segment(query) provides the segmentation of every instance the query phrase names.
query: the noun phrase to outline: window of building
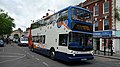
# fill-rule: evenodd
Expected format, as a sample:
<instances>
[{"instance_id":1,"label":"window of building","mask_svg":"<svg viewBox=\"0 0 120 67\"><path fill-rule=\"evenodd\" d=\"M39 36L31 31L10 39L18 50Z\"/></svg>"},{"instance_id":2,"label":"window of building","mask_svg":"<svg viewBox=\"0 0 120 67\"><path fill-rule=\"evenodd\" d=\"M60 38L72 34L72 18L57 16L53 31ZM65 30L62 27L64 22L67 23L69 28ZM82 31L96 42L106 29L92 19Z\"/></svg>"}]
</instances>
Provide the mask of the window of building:
<instances>
[{"instance_id":1,"label":"window of building","mask_svg":"<svg viewBox=\"0 0 120 67\"><path fill-rule=\"evenodd\" d=\"M104 7L103 12L104 14L109 12L109 2L107 1L103 3L103 9Z\"/></svg>"},{"instance_id":2,"label":"window of building","mask_svg":"<svg viewBox=\"0 0 120 67\"><path fill-rule=\"evenodd\" d=\"M95 31L99 30L98 29L98 21L95 21Z\"/></svg>"},{"instance_id":3,"label":"window of building","mask_svg":"<svg viewBox=\"0 0 120 67\"><path fill-rule=\"evenodd\" d=\"M98 4L97 6L96 4L94 7L94 16L98 16L99 8Z\"/></svg>"},{"instance_id":4,"label":"window of building","mask_svg":"<svg viewBox=\"0 0 120 67\"><path fill-rule=\"evenodd\" d=\"M104 24L103 26L105 27L102 29L107 30L109 29L109 20L107 19L105 19L103 20Z\"/></svg>"},{"instance_id":5,"label":"window of building","mask_svg":"<svg viewBox=\"0 0 120 67\"><path fill-rule=\"evenodd\" d=\"M67 46L68 35L66 34L60 34L59 37L59 45L62 46Z\"/></svg>"}]
</instances>

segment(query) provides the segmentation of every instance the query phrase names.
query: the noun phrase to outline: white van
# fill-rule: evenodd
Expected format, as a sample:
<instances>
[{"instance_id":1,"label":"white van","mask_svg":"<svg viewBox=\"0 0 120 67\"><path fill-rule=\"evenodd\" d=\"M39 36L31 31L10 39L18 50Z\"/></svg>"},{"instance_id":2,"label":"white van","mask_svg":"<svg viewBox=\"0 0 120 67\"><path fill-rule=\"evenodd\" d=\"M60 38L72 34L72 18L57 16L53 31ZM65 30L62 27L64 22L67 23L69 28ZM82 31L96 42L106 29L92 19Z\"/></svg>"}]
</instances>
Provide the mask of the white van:
<instances>
[{"instance_id":1,"label":"white van","mask_svg":"<svg viewBox=\"0 0 120 67\"><path fill-rule=\"evenodd\" d=\"M28 46L28 38L26 37L21 37L20 39L19 37L18 44L20 46Z\"/></svg>"}]
</instances>

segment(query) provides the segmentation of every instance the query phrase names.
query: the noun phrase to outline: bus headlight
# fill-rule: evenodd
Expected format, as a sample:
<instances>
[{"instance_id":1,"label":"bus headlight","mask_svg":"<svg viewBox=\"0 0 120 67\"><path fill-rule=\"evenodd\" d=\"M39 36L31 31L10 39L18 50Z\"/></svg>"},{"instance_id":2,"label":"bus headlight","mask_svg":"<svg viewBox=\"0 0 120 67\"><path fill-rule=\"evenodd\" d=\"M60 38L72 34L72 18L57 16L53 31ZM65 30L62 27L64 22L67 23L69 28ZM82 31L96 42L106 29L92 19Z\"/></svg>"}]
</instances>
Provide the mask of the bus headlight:
<instances>
[{"instance_id":1,"label":"bus headlight","mask_svg":"<svg viewBox=\"0 0 120 67\"><path fill-rule=\"evenodd\" d=\"M75 53L73 53L73 56L75 56Z\"/></svg>"},{"instance_id":2,"label":"bus headlight","mask_svg":"<svg viewBox=\"0 0 120 67\"><path fill-rule=\"evenodd\" d=\"M71 54L72 52L73 54L73 50L69 50Z\"/></svg>"},{"instance_id":3,"label":"bus headlight","mask_svg":"<svg viewBox=\"0 0 120 67\"><path fill-rule=\"evenodd\" d=\"M91 51L91 54L94 55L94 51Z\"/></svg>"}]
</instances>

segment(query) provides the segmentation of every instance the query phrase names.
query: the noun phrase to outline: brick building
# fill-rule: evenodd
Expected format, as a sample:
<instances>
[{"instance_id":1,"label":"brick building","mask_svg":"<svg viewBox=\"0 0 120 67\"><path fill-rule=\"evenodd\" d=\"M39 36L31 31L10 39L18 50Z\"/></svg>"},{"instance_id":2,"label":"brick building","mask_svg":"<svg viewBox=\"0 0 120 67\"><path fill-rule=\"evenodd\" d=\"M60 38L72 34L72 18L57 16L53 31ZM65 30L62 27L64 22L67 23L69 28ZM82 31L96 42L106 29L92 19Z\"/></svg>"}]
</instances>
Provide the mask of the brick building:
<instances>
[{"instance_id":1,"label":"brick building","mask_svg":"<svg viewBox=\"0 0 120 67\"><path fill-rule=\"evenodd\" d=\"M103 51L105 50L108 51L111 49L114 51L112 52L120 52L120 22L119 20L120 16L118 16L120 14L119 10L120 8L120 0L87 0L84 2L79 4L78 6L83 7L87 9L88 9L93 12L93 19L94 23L93 21L94 25L93 29L94 31L93 36L94 38L93 45L95 49ZM116 11L118 11L117 13L118 13L117 18L116 16ZM112 43L112 47L111 45Z\"/></svg>"}]
</instances>

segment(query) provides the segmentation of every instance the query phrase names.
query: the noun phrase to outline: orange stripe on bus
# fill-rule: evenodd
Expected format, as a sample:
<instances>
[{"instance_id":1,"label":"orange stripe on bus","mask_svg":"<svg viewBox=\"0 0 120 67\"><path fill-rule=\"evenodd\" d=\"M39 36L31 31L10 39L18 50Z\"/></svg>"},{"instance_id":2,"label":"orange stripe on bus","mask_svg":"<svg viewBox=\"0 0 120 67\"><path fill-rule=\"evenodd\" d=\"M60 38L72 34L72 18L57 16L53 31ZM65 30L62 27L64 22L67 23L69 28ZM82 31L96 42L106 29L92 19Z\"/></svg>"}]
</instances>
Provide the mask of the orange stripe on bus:
<instances>
[{"instance_id":1,"label":"orange stripe on bus","mask_svg":"<svg viewBox=\"0 0 120 67\"><path fill-rule=\"evenodd\" d=\"M70 29L63 21L62 23L63 27L64 25L69 31Z\"/></svg>"}]
</instances>

